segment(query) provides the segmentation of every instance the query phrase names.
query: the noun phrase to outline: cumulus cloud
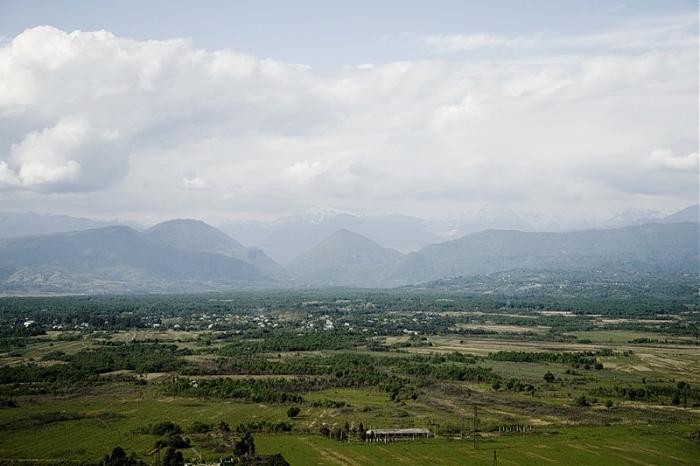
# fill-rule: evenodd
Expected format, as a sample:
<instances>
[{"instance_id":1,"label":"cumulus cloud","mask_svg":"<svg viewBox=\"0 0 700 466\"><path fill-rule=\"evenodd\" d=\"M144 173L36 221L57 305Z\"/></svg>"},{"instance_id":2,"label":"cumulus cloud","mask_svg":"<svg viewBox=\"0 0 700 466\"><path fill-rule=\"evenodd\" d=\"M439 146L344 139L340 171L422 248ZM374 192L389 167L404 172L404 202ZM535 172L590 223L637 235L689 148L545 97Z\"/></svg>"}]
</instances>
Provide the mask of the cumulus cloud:
<instances>
[{"instance_id":1,"label":"cumulus cloud","mask_svg":"<svg viewBox=\"0 0 700 466\"><path fill-rule=\"evenodd\" d=\"M124 174L126 170L119 161L110 160L113 154L112 146L117 144L118 135L115 131L92 128L83 118L62 118L54 126L31 132L25 135L20 142L12 145L10 149L9 163L3 162L6 176L14 180L12 184L23 189L42 191L89 191L102 188L113 178Z\"/></svg>"},{"instance_id":2,"label":"cumulus cloud","mask_svg":"<svg viewBox=\"0 0 700 466\"><path fill-rule=\"evenodd\" d=\"M20 182L15 172L9 168L5 161L0 161L0 189L4 188L5 189L9 188L13 188L20 185Z\"/></svg>"},{"instance_id":3,"label":"cumulus cloud","mask_svg":"<svg viewBox=\"0 0 700 466\"><path fill-rule=\"evenodd\" d=\"M69 32L38 26L0 44L0 201L20 208L38 200L108 209L118 201L124 211L167 209L211 209L224 216L227 209L283 213L298 206L324 204L351 211L373 211L379 208L421 215L440 215L482 202L551 206L555 204L633 202L654 182L654 196L691 197L697 193L697 180L687 174L697 167L697 46L671 38L679 32L672 28L639 37L638 46L614 53L541 53L542 36L507 37L492 35L439 36L430 42L435 49L518 49L518 56L489 61L444 55L420 60L354 65L320 73L308 66L261 58L233 50L199 51L188 40L140 41L122 38L107 32ZM590 37L570 37L568 41L593 41Z\"/></svg>"}]
</instances>

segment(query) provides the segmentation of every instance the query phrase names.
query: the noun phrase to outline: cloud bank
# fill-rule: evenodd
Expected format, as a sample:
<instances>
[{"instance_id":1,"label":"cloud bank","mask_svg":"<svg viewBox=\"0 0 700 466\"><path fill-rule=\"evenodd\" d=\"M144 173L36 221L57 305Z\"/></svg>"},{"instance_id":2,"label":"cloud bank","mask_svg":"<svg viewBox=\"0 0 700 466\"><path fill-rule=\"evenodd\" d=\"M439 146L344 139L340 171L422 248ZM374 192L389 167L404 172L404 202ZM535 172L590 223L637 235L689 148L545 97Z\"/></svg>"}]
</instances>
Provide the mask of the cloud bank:
<instances>
[{"instance_id":1,"label":"cloud bank","mask_svg":"<svg viewBox=\"0 0 700 466\"><path fill-rule=\"evenodd\" d=\"M193 214L282 213L312 205L327 205L354 211L393 211L419 215L458 213L464 206L485 203L563 209L584 205L594 208L646 202L681 204L697 196L698 54L696 41L687 41L689 18L626 29L619 33L567 37L556 47L543 47L543 35L510 37L482 34L429 36L424 42L436 54L420 60L346 66L334 71L319 72L308 66L255 57L235 50L200 50L186 40L136 41L103 31L68 32L45 26L30 29L0 44L0 202L18 208L40 205L57 210L94 209L132 214L160 212L163 216ZM487 49L518 49L520 53L495 59L454 53Z\"/></svg>"}]
</instances>

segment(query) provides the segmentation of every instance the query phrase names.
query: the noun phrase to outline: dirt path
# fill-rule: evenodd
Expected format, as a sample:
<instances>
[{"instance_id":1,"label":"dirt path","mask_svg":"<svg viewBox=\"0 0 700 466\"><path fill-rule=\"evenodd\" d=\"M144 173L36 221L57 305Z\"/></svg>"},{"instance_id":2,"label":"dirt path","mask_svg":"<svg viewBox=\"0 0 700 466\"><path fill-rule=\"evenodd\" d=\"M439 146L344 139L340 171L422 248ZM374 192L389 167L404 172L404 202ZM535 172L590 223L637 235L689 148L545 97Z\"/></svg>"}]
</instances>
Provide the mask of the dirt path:
<instances>
[{"instance_id":1,"label":"dirt path","mask_svg":"<svg viewBox=\"0 0 700 466\"><path fill-rule=\"evenodd\" d=\"M302 440L306 445L315 450L318 451L322 458L332 462L332 463L344 466L350 465L353 466L361 466L361 464L337 452L333 451L329 449L313 443L306 438L302 438Z\"/></svg>"}]
</instances>

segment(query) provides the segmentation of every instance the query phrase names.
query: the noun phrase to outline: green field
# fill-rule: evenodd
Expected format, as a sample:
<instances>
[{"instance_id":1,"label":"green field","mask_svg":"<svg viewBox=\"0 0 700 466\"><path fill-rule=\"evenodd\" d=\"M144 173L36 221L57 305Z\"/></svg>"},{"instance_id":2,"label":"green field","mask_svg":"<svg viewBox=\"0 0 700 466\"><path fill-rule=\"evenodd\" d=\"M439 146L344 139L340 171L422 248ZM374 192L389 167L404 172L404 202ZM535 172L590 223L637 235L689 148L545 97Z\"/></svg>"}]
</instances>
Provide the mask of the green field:
<instances>
[{"instance_id":1,"label":"green field","mask_svg":"<svg viewBox=\"0 0 700 466\"><path fill-rule=\"evenodd\" d=\"M700 447L686 438L691 426L655 427L619 427L583 427L558 430L556 434L544 434L532 436L485 438L480 441L479 449L475 450L471 440L434 440L385 444L347 444L339 445L334 441L316 437L264 436L259 437L260 448L267 452L280 451L294 465L374 465L379 466L407 464L424 464L452 466L465 465L492 465L494 449L499 465L517 465L534 466L546 464L559 465L697 465L700 457Z\"/></svg>"},{"instance_id":2,"label":"green field","mask_svg":"<svg viewBox=\"0 0 700 466\"><path fill-rule=\"evenodd\" d=\"M700 444L690 440L688 433L698 428L697 424L637 425L563 427L549 426L529 435L497 435L484 433L477 451L470 439L439 439L381 444L356 442L344 443L309 434L256 434L255 439L260 453L281 452L292 465L354 465L433 464L438 465L491 464L494 449L500 464L527 465L550 464L612 465L627 464L685 465L698 464ZM286 418L283 406L151 397L132 398L133 394L115 392L87 397L47 400L28 400L16 409L0 411L2 422L2 436L0 440L0 458L31 459L47 461L57 457L78 461L95 459L108 452L110 445L122 445L140 454L149 450L158 437L139 433L140 427L167 419L186 426L197 420L208 422L260 419L281 420ZM382 406L388 404L375 393L343 390L320 394ZM198 444L198 438L195 434L192 438L194 448L184 450L187 457L214 461L221 455ZM337 414L314 408L306 411L296 422L301 428L310 422L333 419ZM43 413L80 414L81 419L65 420L37 426L32 422ZM383 422L382 416L362 414L368 423Z\"/></svg>"},{"instance_id":3,"label":"green field","mask_svg":"<svg viewBox=\"0 0 700 466\"><path fill-rule=\"evenodd\" d=\"M187 442L177 447L187 461L209 464L231 456L245 432L252 432L259 455L282 454L291 465L493 465L495 453L499 465L700 465L700 348L692 335L697 315L679 313L673 333L660 328L654 319L624 320L639 330L598 326L598 317L505 313L499 309L464 312L368 311L361 302L357 314L343 310L330 316L328 301L315 310L278 296L263 317L255 302L216 316L199 311L173 318L167 300L159 312L148 307L140 314L147 323L137 328L75 329L27 334L19 318L20 329L7 331L0 354L0 464L95 464L118 445L147 464L156 466L165 442ZM390 443L363 442L367 429L428 427L434 438ZM121 313L118 300L102 319L133 319L132 311ZM153 426L167 422L176 424L178 433L157 433ZM179 327L169 329L149 328L155 318ZM474 412L478 412L479 447L474 448ZM341 330L321 330L331 318ZM299 407L298 415L288 415L290 407Z\"/></svg>"}]
</instances>

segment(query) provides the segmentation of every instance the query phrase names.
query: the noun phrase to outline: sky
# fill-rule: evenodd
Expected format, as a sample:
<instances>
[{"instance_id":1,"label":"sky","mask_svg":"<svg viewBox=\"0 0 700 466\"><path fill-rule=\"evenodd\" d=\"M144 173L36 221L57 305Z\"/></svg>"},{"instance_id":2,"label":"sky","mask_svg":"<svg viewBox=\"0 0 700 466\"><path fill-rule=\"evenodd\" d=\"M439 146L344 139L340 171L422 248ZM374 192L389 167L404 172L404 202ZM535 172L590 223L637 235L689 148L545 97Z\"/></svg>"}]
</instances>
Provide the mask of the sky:
<instances>
[{"instance_id":1,"label":"sky","mask_svg":"<svg viewBox=\"0 0 700 466\"><path fill-rule=\"evenodd\" d=\"M698 202L698 5L697 1L378 1L332 2L322 1L190 2L168 1L0 1L0 211L30 211L153 222L178 216L212 220L273 218L312 208L329 208L358 213L398 213L422 217L456 216L483 209L562 219L603 218L627 209L651 209L670 212Z\"/></svg>"}]
</instances>

